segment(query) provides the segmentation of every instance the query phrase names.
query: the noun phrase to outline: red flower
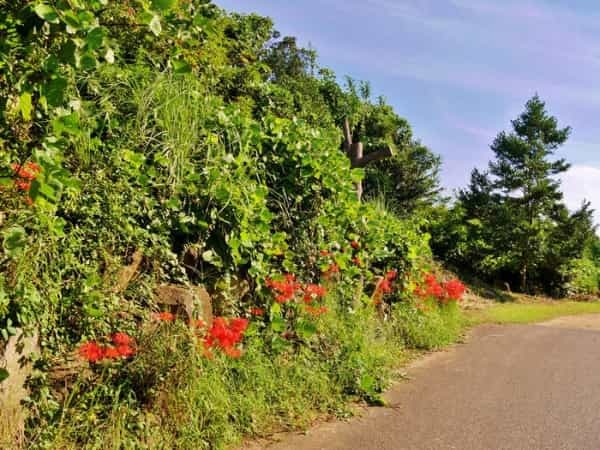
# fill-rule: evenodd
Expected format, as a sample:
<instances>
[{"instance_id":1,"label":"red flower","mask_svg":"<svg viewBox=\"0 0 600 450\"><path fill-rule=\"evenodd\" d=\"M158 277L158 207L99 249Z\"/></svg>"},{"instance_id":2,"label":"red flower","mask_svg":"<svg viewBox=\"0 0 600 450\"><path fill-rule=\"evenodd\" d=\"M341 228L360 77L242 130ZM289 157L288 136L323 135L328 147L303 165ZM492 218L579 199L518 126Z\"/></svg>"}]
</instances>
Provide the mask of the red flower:
<instances>
[{"instance_id":1,"label":"red flower","mask_svg":"<svg viewBox=\"0 0 600 450\"><path fill-rule=\"evenodd\" d=\"M243 318L235 318L230 320L229 323L222 316L214 319L213 324L204 340L205 350L206 351L213 347L219 347L227 354L232 357L239 357L242 352L233 347L240 342L248 325L248 320Z\"/></svg>"},{"instance_id":2,"label":"red flower","mask_svg":"<svg viewBox=\"0 0 600 450\"><path fill-rule=\"evenodd\" d=\"M323 273L323 275L325 279L329 279L333 274L338 273L340 272L340 268L336 263L332 263Z\"/></svg>"},{"instance_id":3,"label":"red flower","mask_svg":"<svg viewBox=\"0 0 600 450\"><path fill-rule=\"evenodd\" d=\"M243 318L233 318L235 319L231 319L229 326L232 331L240 335L245 332L248 326L249 322L247 319Z\"/></svg>"},{"instance_id":4,"label":"red flower","mask_svg":"<svg viewBox=\"0 0 600 450\"><path fill-rule=\"evenodd\" d=\"M41 167L37 164L33 162L29 162L24 165L22 165L15 163L11 165L12 170L14 171L16 176L23 179L31 181L35 179L41 170Z\"/></svg>"},{"instance_id":5,"label":"red flower","mask_svg":"<svg viewBox=\"0 0 600 450\"><path fill-rule=\"evenodd\" d=\"M112 335L112 343L118 346L121 345L130 345L133 343L133 339L127 334L122 332L118 332Z\"/></svg>"},{"instance_id":6,"label":"red flower","mask_svg":"<svg viewBox=\"0 0 600 450\"><path fill-rule=\"evenodd\" d=\"M104 358L109 359L115 359L120 357L121 355L118 349L114 347L106 347L108 348L104 348Z\"/></svg>"},{"instance_id":7,"label":"red flower","mask_svg":"<svg viewBox=\"0 0 600 450\"><path fill-rule=\"evenodd\" d=\"M277 294L275 300L279 303L285 303L293 299L297 291L303 287L298 283L296 283L296 279L294 275L287 274L282 281L267 279L265 284Z\"/></svg>"},{"instance_id":8,"label":"red flower","mask_svg":"<svg viewBox=\"0 0 600 450\"><path fill-rule=\"evenodd\" d=\"M127 358L133 356L135 353L135 349L128 345L119 345L116 349L120 357Z\"/></svg>"},{"instance_id":9,"label":"red flower","mask_svg":"<svg viewBox=\"0 0 600 450\"><path fill-rule=\"evenodd\" d=\"M396 279L398 275L398 271L395 269L388 271L385 276L385 277L388 281L392 281Z\"/></svg>"},{"instance_id":10,"label":"red flower","mask_svg":"<svg viewBox=\"0 0 600 450\"><path fill-rule=\"evenodd\" d=\"M360 257L354 257L356 258L352 258L354 259L352 260L354 264L358 266L362 266L362 261Z\"/></svg>"},{"instance_id":11,"label":"red flower","mask_svg":"<svg viewBox=\"0 0 600 450\"><path fill-rule=\"evenodd\" d=\"M383 293L391 293L392 291L391 282L386 277L379 282L378 286L378 290L382 292Z\"/></svg>"},{"instance_id":12,"label":"red flower","mask_svg":"<svg viewBox=\"0 0 600 450\"><path fill-rule=\"evenodd\" d=\"M31 187L31 182L27 180L23 179L19 179L15 181L16 188L22 191L29 191Z\"/></svg>"},{"instance_id":13,"label":"red flower","mask_svg":"<svg viewBox=\"0 0 600 450\"><path fill-rule=\"evenodd\" d=\"M445 296L450 299L456 301L460 300L465 292L466 288L462 282L457 279L453 279L443 284L443 288L445 292Z\"/></svg>"},{"instance_id":14,"label":"red flower","mask_svg":"<svg viewBox=\"0 0 600 450\"><path fill-rule=\"evenodd\" d=\"M318 317L328 312L329 311L327 307L323 306L319 307L314 307L309 305L305 305L305 310L311 315L315 317Z\"/></svg>"},{"instance_id":15,"label":"red flower","mask_svg":"<svg viewBox=\"0 0 600 450\"><path fill-rule=\"evenodd\" d=\"M355 250L360 248L360 246L359 242L358 242L354 240L351 243L352 248L355 249Z\"/></svg>"},{"instance_id":16,"label":"red flower","mask_svg":"<svg viewBox=\"0 0 600 450\"><path fill-rule=\"evenodd\" d=\"M85 359L92 363L98 362L100 360L104 357L104 349L94 341L90 341L83 344L79 347L79 354Z\"/></svg>"},{"instance_id":17,"label":"red flower","mask_svg":"<svg viewBox=\"0 0 600 450\"><path fill-rule=\"evenodd\" d=\"M164 311L166 312L154 313L152 316L154 320L171 322L175 320L175 316L173 313Z\"/></svg>"},{"instance_id":18,"label":"red flower","mask_svg":"<svg viewBox=\"0 0 600 450\"><path fill-rule=\"evenodd\" d=\"M315 298L320 298L324 297L327 293L327 289L322 286L314 284L308 284L304 289L304 299L305 303L310 303Z\"/></svg>"},{"instance_id":19,"label":"red flower","mask_svg":"<svg viewBox=\"0 0 600 450\"><path fill-rule=\"evenodd\" d=\"M327 250L320 250L320 255L324 257L330 256L331 254L332 253Z\"/></svg>"},{"instance_id":20,"label":"red flower","mask_svg":"<svg viewBox=\"0 0 600 450\"><path fill-rule=\"evenodd\" d=\"M250 309L250 314L254 316L263 316L265 312L264 309L255 307Z\"/></svg>"}]
</instances>

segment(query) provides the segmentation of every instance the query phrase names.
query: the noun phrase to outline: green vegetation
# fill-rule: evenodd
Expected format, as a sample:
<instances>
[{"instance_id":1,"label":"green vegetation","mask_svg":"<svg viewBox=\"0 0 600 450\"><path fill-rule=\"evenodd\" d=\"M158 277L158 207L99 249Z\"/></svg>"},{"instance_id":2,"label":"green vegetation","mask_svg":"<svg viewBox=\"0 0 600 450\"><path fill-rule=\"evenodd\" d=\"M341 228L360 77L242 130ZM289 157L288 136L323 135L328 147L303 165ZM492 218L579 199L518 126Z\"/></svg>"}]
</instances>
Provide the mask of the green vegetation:
<instances>
[{"instance_id":1,"label":"green vegetation","mask_svg":"<svg viewBox=\"0 0 600 450\"><path fill-rule=\"evenodd\" d=\"M535 96L527 102L524 112L512 124L513 132L500 132L491 146L496 158L489 163L489 172L473 171L470 186L459 193L458 201L450 210L440 209L440 218L432 225L433 249L441 258L464 270L469 271L489 281L501 280L522 292L544 292L551 295L560 296L565 294L569 285L576 291L598 292L598 285L587 275L591 261L588 257L583 264L573 264L597 239L589 202L583 204L578 211L570 213L565 205L556 176L568 170L569 164L563 159L556 159L555 152L566 142L571 128L559 128L556 119L548 114L544 102Z\"/></svg>"},{"instance_id":2,"label":"green vegetation","mask_svg":"<svg viewBox=\"0 0 600 450\"><path fill-rule=\"evenodd\" d=\"M536 167L543 166L534 183L519 171L515 188L527 188L525 201L499 196L500 183L486 191L483 202L490 217L507 218L496 211L517 212L518 236L476 214L478 205L467 194L449 211L438 205L440 158L413 136L408 120L398 116L383 98L373 100L368 83L348 79L341 85L332 71L318 66L315 51L300 48L293 37L280 37L267 17L226 13L207 0L54 1L0 0L0 333L3 345L20 330L39 337L40 353L26 355L34 365L25 406L29 413L23 446L30 448L220 448L251 436L307 425L317 414L347 414L346 400L355 399L377 404L394 367L408 349L436 349L457 339L465 323L458 305L465 286L453 277L434 274L430 241L438 254L468 272L476 262L490 280L526 274L526 287L538 285L551 268L551 287L580 294L597 292L598 245L590 236L589 208L570 216L560 203L558 188L547 179L567 166L546 160L569 133L558 130L549 142L532 137L517 122L514 135L499 137L497 177L524 158L525 144L534 144ZM342 127L348 121L352 143L363 143L366 158L382 148L394 150L391 157L357 169L344 151ZM539 99L529 103L534 121L553 128ZM497 230L518 247L507 254L490 239ZM164 288L186 292L185 301L162 294ZM519 143L517 154L509 154L503 139ZM356 194L359 183L364 185L363 203ZM551 210L556 226L544 220Z\"/></svg>"},{"instance_id":3,"label":"green vegetation","mask_svg":"<svg viewBox=\"0 0 600 450\"><path fill-rule=\"evenodd\" d=\"M541 322L563 316L585 314L600 313L600 302L589 302L562 301L558 302L526 303L508 303L495 305L482 311L470 314L469 320L474 324L485 323L528 323Z\"/></svg>"}]
</instances>

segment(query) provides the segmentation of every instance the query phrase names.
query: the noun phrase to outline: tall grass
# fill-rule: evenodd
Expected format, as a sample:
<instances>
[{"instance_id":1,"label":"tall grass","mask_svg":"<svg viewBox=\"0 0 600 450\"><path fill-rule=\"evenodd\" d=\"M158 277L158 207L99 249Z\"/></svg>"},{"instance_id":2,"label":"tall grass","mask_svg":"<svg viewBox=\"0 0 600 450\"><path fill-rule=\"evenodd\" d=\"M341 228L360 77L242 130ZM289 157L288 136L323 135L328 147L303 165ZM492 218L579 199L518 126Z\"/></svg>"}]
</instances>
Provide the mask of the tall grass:
<instances>
[{"instance_id":1,"label":"tall grass","mask_svg":"<svg viewBox=\"0 0 600 450\"><path fill-rule=\"evenodd\" d=\"M251 332L244 345L245 351L241 359L233 359L217 354L212 360L204 357L201 346L184 324L167 324L156 327L147 327L139 341L139 354L117 374L107 369L95 382L95 387L83 384L75 386L64 405L52 439L45 441L52 448L93 448L97 449L142 448L205 449L222 448L240 442L243 437L258 437L274 432L308 427L316 417L348 415L348 399L362 399L376 403L380 402L379 395L390 380L391 371L404 351L389 325L378 320L371 305L361 304L352 311L336 310L337 301L330 300L331 312L318 319L319 337L309 344L289 351L274 352L259 334Z\"/></svg>"}]
</instances>

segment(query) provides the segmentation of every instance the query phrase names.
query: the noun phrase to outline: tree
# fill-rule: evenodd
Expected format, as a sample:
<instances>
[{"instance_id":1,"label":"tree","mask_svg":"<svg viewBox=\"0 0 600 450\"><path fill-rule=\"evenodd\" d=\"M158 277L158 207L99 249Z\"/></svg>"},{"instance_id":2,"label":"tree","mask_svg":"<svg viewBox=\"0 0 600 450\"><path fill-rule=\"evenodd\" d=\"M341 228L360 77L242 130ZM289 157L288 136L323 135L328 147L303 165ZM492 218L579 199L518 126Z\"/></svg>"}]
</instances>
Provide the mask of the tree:
<instances>
[{"instance_id":1,"label":"tree","mask_svg":"<svg viewBox=\"0 0 600 450\"><path fill-rule=\"evenodd\" d=\"M524 292L541 285L545 290L555 292L565 281L561 276L561 271L571 260L581 257L586 243L593 234L592 212L587 203L571 215L565 205L557 176L569 169L569 165L563 158L556 158L556 152L567 140L571 131L569 127L560 128L555 117L548 114L544 102L536 95L526 103L525 110L517 119L512 121L512 131L499 133L491 146L496 158L489 163L488 172L473 171L469 187L459 192L459 207L464 213L463 222L467 230L468 242L467 251L461 252L463 263L478 273L511 283L518 283Z\"/></svg>"},{"instance_id":2,"label":"tree","mask_svg":"<svg viewBox=\"0 0 600 450\"><path fill-rule=\"evenodd\" d=\"M544 237L543 219L552 215L559 207L563 196L559 189L560 183L555 176L568 170L569 166L564 159L551 160L557 149L566 142L571 131L570 127L559 128L555 117L548 115L543 101L536 95L526 103L525 110L516 120L512 121L513 133L501 132L494 141L491 148L497 158L489 164L490 172L495 178L494 187L503 193L503 199L512 210L514 219L512 239L519 244L518 264L522 290L528 290L528 273L532 265L536 264L541 257L540 246Z\"/></svg>"}]
</instances>

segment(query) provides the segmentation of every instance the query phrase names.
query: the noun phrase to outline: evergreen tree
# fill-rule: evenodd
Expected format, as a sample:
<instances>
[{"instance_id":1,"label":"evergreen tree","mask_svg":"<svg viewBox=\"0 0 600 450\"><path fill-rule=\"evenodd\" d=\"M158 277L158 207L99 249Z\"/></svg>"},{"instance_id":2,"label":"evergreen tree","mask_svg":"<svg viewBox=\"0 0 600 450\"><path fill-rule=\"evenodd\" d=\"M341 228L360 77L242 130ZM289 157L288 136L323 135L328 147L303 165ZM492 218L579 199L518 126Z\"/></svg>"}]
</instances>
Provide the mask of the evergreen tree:
<instances>
[{"instance_id":1,"label":"evergreen tree","mask_svg":"<svg viewBox=\"0 0 600 450\"><path fill-rule=\"evenodd\" d=\"M491 147L497 159L490 163L490 172L495 178L494 187L503 193L503 199L513 212L512 237L519 245L518 265L522 289L527 291L529 271L543 258L543 245L545 230L545 218L552 216L561 205L562 195L560 191L560 182L554 177L568 170L569 166L564 159L551 160L557 149L567 141L571 130L569 127L559 129L556 118L547 113L544 102L536 95L526 103L525 110L512 124L513 129L511 133L501 132L494 141Z\"/></svg>"},{"instance_id":2,"label":"evergreen tree","mask_svg":"<svg viewBox=\"0 0 600 450\"><path fill-rule=\"evenodd\" d=\"M564 274L572 261L582 256L586 245L594 234L592 211L587 203L571 215L564 203L558 176L569 169L569 165L564 159L556 157L556 153L569 137L570 127L559 128L556 118L548 114L544 102L536 95L526 103L525 110L512 124L512 131L499 133L491 146L496 158L489 163L488 172L474 170L468 188L459 192L456 213L445 214L453 219L450 224L439 223L437 227L438 237L433 233L433 248L443 257L489 279L500 280L520 287L524 292L539 287L550 293L557 293L569 281ZM454 252L453 245L461 248Z\"/></svg>"}]
</instances>

